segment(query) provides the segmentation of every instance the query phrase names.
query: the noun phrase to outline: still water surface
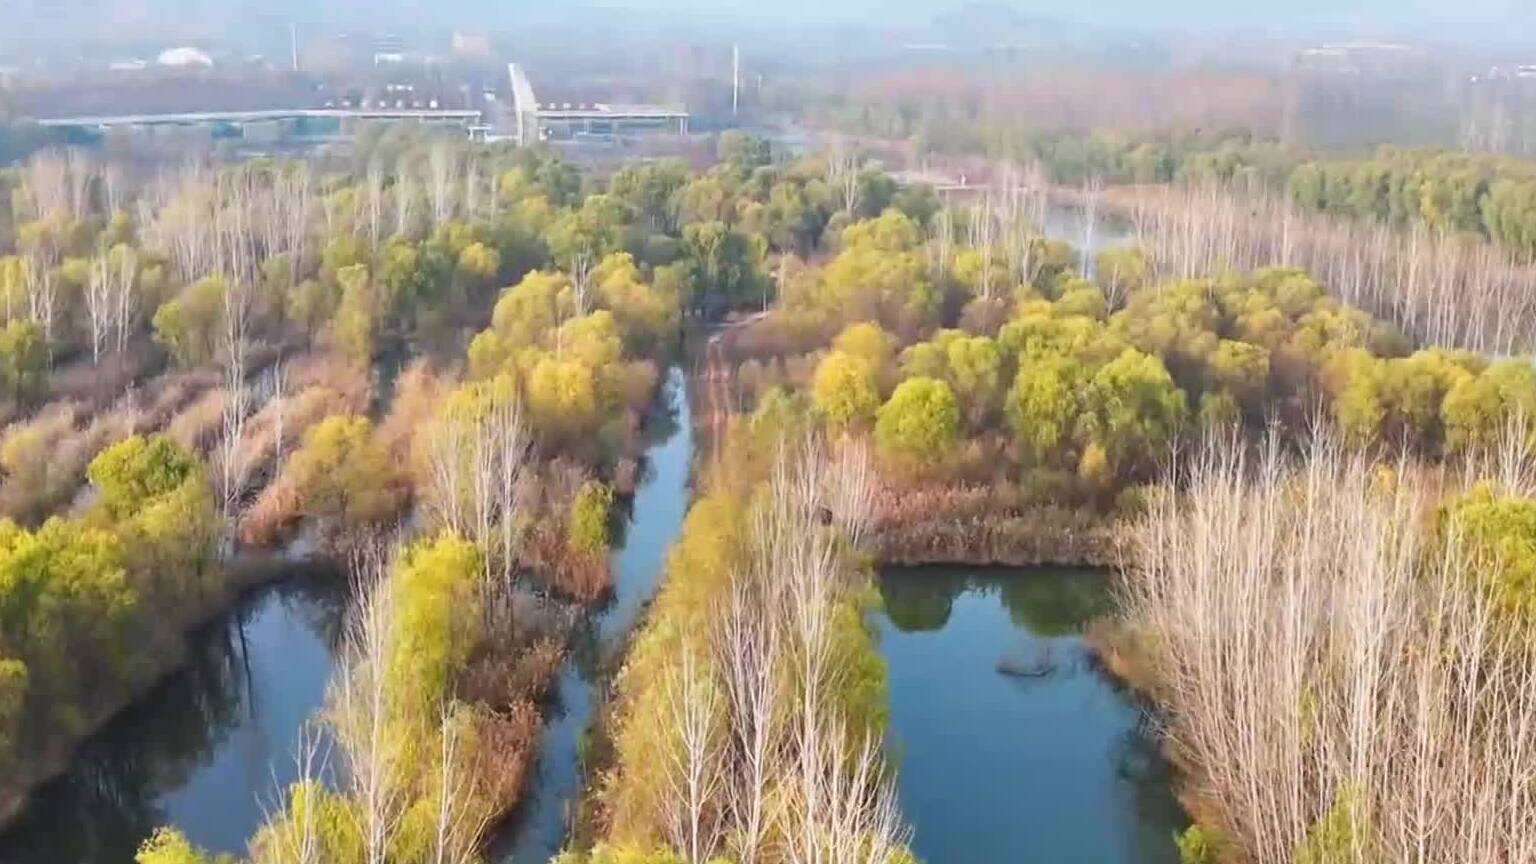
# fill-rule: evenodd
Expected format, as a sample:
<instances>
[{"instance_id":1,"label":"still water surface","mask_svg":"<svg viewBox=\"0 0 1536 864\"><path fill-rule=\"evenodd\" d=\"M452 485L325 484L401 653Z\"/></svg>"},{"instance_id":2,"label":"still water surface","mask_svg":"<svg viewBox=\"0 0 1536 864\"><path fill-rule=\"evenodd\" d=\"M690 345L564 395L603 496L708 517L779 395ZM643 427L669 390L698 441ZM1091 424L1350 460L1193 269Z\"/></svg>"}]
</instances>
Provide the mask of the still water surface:
<instances>
[{"instance_id":1,"label":"still water surface","mask_svg":"<svg viewBox=\"0 0 1536 864\"><path fill-rule=\"evenodd\" d=\"M615 590L612 602L594 617L560 676L541 740L537 774L518 812L492 844L491 859L506 864L544 864L564 846L568 822L583 793L582 741L601 699L598 690L602 667L635 624L646 601L654 595L664 567L666 553L678 535L691 499L692 424L688 392L681 371L675 367L669 374L659 412L648 421L646 428L655 441L647 452L645 472L633 498L632 511L619 539L615 562Z\"/></svg>"},{"instance_id":2,"label":"still water surface","mask_svg":"<svg viewBox=\"0 0 1536 864\"><path fill-rule=\"evenodd\" d=\"M900 797L919 858L931 864L1061 864L1175 864L1178 858L1172 837L1186 822L1169 791L1167 770L1146 727L1144 712L1095 666L1080 637L1085 623L1108 610L1108 574L1102 571L1029 569L962 569L927 567L886 570L881 576L880 648L889 666L891 706L889 738L899 771Z\"/></svg>"},{"instance_id":3,"label":"still water surface","mask_svg":"<svg viewBox=\"0 0 1536 864\"><path fill-rule=\"evenodd\" d=\"M124 864L157 827L174 824L195 843L214 851L241 852L282 789L298 776L294 757L309 718L322 704L345 607L344 581L338 574L306 568L277 584L251 593L232 611L194 636L188 663L119 715L81 749L67 773L39 790L27 812L0 839L0 861L17 864Z\"/></svg>"}]
</instances>

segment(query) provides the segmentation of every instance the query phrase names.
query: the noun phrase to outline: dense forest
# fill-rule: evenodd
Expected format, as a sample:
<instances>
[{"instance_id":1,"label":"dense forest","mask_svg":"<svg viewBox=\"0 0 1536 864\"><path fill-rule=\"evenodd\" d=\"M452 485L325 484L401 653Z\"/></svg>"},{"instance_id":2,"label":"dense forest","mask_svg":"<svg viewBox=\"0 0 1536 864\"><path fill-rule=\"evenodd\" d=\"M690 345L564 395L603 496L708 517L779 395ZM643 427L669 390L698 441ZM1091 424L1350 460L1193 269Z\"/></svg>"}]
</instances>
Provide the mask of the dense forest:
<instances>
[{"instance_id":1,"label":"dense forest","mask_svg":"<svg viewBox=\"0 0 1536 864\"><path fill-rule=\"evenodd\" d=\"M1095 635L1103 659L1157 711L1194 826L1178 840L1185 861L1519 860L1530 847L1525 737L1531 719L1532 453L1536 448L1536 367L1517 353L1531 339L1526 271L1497 257L1461 258L1459 239L1415 240L1392 213L1321 213L1190 184L1126 204L1142 242L1086 253L1046 236L1050 172L1009 169L982 193L950 199L895 181L848 147L786 162L763 140L728 134L707 172L663 160L587 174L545 151L476 146L397 129L366 134L347 159L194 162L151 171L73 151L44 151L4 176L0 309L0 766L9 810L89 732L178 661L186 632L250 586L244 556L299 547L346 564L352 587L341 662L317 719L335 769L313 757L249 845L252 862L471 862L523 796L574 622L610 595L617 514L643 472L642 445L659 386L690 334L707 333L695 380L712 409L692 505L654 603L623 656L586 767L590 786L566 862L913 861L888 749L886 673L868 621L876 563L1114 563L1122 572L1118 612ZM139 864L194 864L211 858L170 828L145 842ZM1150 182L1172 181L1210 149L1146 154ZM1366 232L1337 219L1369 216L1384 224Z\"/></svg>"},{"instance_id":2,"label":"dense forest","mask_svg":"<svg viewBox=\"0 0 1536 864\"><path fill-rule=\"evenodd\" d=\"M699 176L672 162L625 170L599 181L539 152L476 148L395 131L363 139L349 164L284 161L191 164L150 172L72 151L44 151L7 176L4 352L6 428L0 498L9 571L3 586L3 748L8 809L65 757L73 744L177 661L184 632L230 602L251 578L226 563L252 550L310 541L350 565L356 607L325 721L347 758L346 784L333 790L302 782L251 847L256 860L284 860L296 838L404 861L471 853L518 797L540 726L540 701L564 653L563 604L600 602L612 585L608 557L614 501L634 488L642 421L687 318L708 319L771 299L773 262L815 254L827 229L895 204L930 213L934 201L867 170L846 178L820 163L774 164L762 141L726 137L719 167ZM147 861L189 847L172 832L145 847Z\"/></svg>"}]
</instances>

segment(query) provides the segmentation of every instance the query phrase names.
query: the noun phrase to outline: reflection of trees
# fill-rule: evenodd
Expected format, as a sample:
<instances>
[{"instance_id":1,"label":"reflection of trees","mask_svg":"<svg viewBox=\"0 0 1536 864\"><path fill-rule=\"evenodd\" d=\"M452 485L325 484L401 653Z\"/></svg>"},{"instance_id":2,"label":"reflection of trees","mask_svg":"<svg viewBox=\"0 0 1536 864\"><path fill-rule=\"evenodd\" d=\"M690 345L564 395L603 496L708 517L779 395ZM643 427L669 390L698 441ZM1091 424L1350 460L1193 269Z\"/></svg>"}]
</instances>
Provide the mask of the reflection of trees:
<instances>
[{"instance_id":1,"label":"reflection of trees","mask_svg":"<svg viewBox=\"0 0 1536 864\"><path fill-rule=\"evenodd\" d=\"M1122 793L1128 797L1129 812L1135 817L1126 822L1130 845L1137 853L1137 859L1152 864L1170 864L1179 860L1172 836L1190 823L1172 792L1173 772L1160 750L1157 733L1145 711L1135 708L1137 721L1119 740L1115 749L1116 774L1120 781Z\"/></svg>"},{"instance_id":2,"label":"reflection of trees","mask_svg":"<svg viewBox=\"0 0 1536 864\"><path fill-rule=\"evenodd\" d=\"M887 617L898 630L905 633L939 631L948 623L954 600L971 586L973 579L970 571L933 567L890 569L881 574L879 585Z\"/></svg>"},{"instance_id":3,"label":"reflection of trees","mask_svg":"<svg viewBox=\"0 0 1536 864\"><path fill-rule=\"evenodd\" d=\"M891 568L881 573L880 588L889 620L902 632L930 632L940 630L948 623L954 599L966 591L998 592L1012 620L1018 627L1038 636L1054 637L1079 634L1088 621L1109 611L1108 574L1098 570L994 569L961 569L938 567Z\"/></svg>"},{"instance_id":4,"label":"reflection of trees","mask_svg":"<svg viewBox=\"0 0 1536 864\"><path fill-rule=\"evenodd\" d=\"M11 864L130 862L140 843L168 819L159 802L162 793L184 787L229 733L243 721L248 693L247 664L242 652L243 627L272 600L303 609L303 620L327 640L340 629L346 594L337 580L295 579L276 588L253 595L237 612L191 638L186 664L117 716L78 753L69 772L42 788L23 817L0 837L0 859Z\"/></svg>"},{"instance_id":5,"label":"reflection of trees","mask_svg":"<svg viewBox=\"0 0 1536 864\"><path fill-rule=\"evenodd\" d=\"M1083 570L1059 571L1035 571L999 581L1002 600L1012 619L1016 624L1040 636L1066 636L1080 633L1088 621L1107 612L1109 608L1107 575L1103 571Z\"/></svg>"}]
</instances>

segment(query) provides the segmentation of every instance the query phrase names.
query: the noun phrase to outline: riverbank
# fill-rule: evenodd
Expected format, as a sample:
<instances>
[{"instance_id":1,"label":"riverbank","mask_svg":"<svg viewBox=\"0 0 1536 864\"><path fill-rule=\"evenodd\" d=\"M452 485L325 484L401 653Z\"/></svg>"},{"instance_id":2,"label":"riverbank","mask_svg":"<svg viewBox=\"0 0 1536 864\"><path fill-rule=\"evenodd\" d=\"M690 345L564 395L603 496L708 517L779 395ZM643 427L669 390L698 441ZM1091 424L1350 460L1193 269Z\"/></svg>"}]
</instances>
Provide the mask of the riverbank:
<instances>
[{"instance_id":1,"label":"riverbank","mask_svg":"<svg viewBox=\"0 0 1536 864\"><path fill-rule=\"evenodd\" d=\"M652 444L646 449L628 511L630 517L613 556L615 580L609 601L574 629L568 642L571 648L554 684L553 693L544 701L545 719L536 756L535 779L524 791L522 802L502 818L486 844L491 861L546 861L562 849L588 783L594 763L594 729L602 728L613 673L626 657L631 635L646 615L667 555L681 527L689 500L692 469L696 450L693 375L674 365L662 385L656 407L645 420Z\"/></svg>"},{"instance_id":2,"label":"riverbank","mask_svg":"<svg viewBox=\"0 0 1536 864\"><path fill-rule=\"evenodd\" d=\"M883 565L921 566L946 564L1023 567L1050 566L1113 567L1119 562L1119 532L1115 518L1089 510L1026 502L1012 487L957 484L911 488L887 488L878 496L870 532L870 552Z\"/></svg>"},{"instance_id":3,"label":"riverbank","mask_svg":"<svg viewBox=\"0 0 1536 864\"><path fill-rule=\"evenodd\" d=\"M247 596L285 579L306 574L317 576L335 573L334 563L320 557L289 558L279 554L258 551L246 553L220 566L227 575L221 585L181 620L167 625L178 633L174 651L159 653L147 659L148 668L139 679L128 684L101 709L86 720L84 733L66 740L62 739L13 776L14 787L0 791L0 832L14 824L26 811L32 797L42 788L67 772L81 749L115 720L185 666L196 634L230 612Z\"/></svg>"}]
</instances>

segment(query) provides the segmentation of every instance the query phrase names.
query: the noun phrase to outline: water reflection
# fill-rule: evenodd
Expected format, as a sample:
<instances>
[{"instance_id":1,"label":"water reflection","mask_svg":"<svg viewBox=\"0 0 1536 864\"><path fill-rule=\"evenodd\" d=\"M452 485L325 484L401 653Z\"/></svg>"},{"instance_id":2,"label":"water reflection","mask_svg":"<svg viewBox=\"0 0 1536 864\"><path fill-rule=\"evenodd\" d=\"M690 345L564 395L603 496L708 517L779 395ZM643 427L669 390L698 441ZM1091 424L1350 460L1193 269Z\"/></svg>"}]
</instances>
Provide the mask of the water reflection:
<instances>
[{"instance_id":1,"label":"water reflection","mask_svg":"<svg viewBox=\"0 0 1536 864\"><path fill-rule=\"evenodd\" d=\"M0 861L17 864L125 862L157 827L174 824L199 844L216 851L241 852L279 790L294 778L293 752L305 720L321 704L344 614L345 596L341 580L332 573L306 573L252 594L235 611L193 637L186 664L113 720L79 752L69 772L41 789L22 818L0 837Z\"/></svg>"},{"instance_id":2,"label":"water reflection","mask_svg":"<svg viewBox=\"0 0 1536 864\"><path fill-rule=\"evenodd\" d=\"M1109 575L1103 571L913 568L882 573L881 649L890 669L892 747L900 767L900 789L904 813L915 829L914 848L923 860L942 863L1079 861L1161 864L1178 861L1171 835L1184 824L1143 711L1106 679L1079 637L1085 623L1109 610Z\"/></svg>"},{"instance_id":3,"label":"water reflection","mask_svg":"<svg viewBox=\"0 0 1536 864\"><path fill-rule=\"evenodd\" d=\"M662 398L646 425L650 443L633 500L615 544L615 592L607 606L588 620L572 641L571 658L558 678L541 737L537 775L517 813L492 842L488 860L518 864L544 864L564 846L568 824L583 792L582 760L586 734L602 696L598 691L614 652L635 623L659 582L666 554L681 527L690 498L689 481L693 447L690 408L681 371L674 367L669 373Z\"/></svg>"}]
</instances>

